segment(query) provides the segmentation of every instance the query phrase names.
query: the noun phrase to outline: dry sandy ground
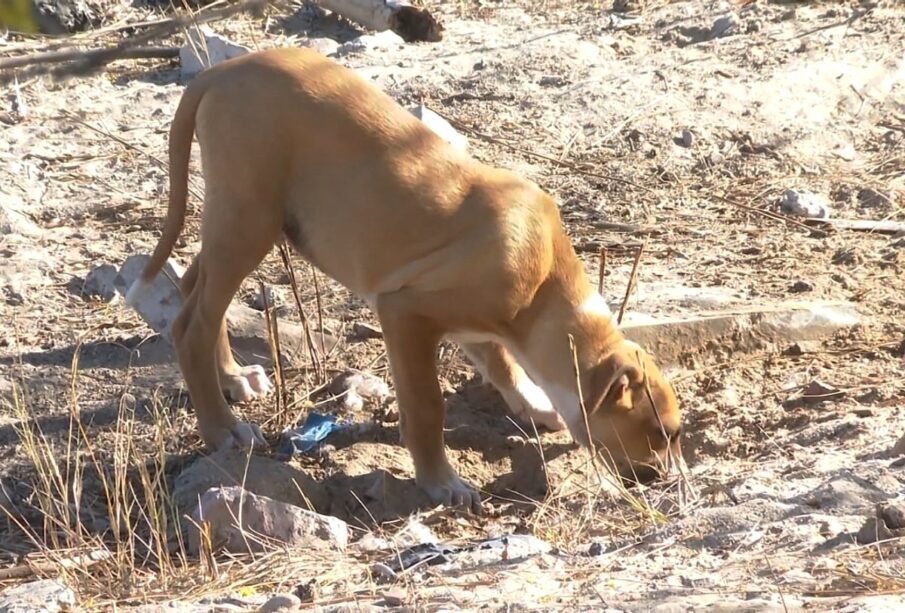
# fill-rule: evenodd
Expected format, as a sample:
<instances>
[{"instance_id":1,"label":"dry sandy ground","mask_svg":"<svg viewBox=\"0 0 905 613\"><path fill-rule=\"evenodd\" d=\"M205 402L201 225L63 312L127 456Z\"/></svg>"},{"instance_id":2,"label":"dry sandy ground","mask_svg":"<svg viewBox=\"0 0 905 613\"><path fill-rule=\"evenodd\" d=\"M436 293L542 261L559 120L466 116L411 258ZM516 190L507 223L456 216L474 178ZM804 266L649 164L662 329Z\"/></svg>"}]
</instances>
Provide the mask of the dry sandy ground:
<instances>
[{"instance_id":1,"label":"dry sandy ground","mask_svg":"<svg viewBox=\"0 0 905 613\"><path fill-rule=\"evenodd\" d=\"M688 483L672 481L644 494L669 518L661 523L625 504L559 489L574 473L587 474L586 458L565 435L528 436L505 418L500 397L477 382L455 346L443 346L440 359L449 410L449 446L462 472L492 497L488 517L433 516L431 527L441 540L528 531L556 546L552 553L472 569L427 567L405 584L403 601L420 608L573 608L648 610L894 609L905 584L901 537L883 545L860 546L853 537L879 502L903 500L905 468L889 451L905 426L905 237L843 231L822 235L752 210L777 212L779 196L789 187L822 194L836 217L905 220L905 14L892 3L815 4L695 2L657 3L635 13L615 14L592 2L462 2L430 7L445 19L446 35L441 43L400 45L345 54L338 59L373 79L404 104L423 103L460 123L477 158L520 171L559 197L568 230L596 279L599 245L646 245L631 311L676 317L733 305L763 306L793 299L851 301L862 323L817 345L743 354L731 346L689 357L672 372L688 414ZM89 270L150 249L159 230L167 188L165 136L183 86L176 61L118 62L103 74L58 82L30 79L20 88L30 112L19 120L8 92L0 102L8 120L0 125L0 292L0 478L26 522L35 468L20 443L12 387L22 389L28 410L50 439L64 441L74 400L101 455L113 449L121 406L136 407L139 450L153 429L150 406L165 408L170 478L202 451L170 352L132 311L81 294ZM313 408L366 424L297 466L325 484L324 510L365 526L406 513L413 496L409 458L398 444L392 404L348 412L324 394L308 395L319 383L303 363L287 372L289 409L267 433L273 436ZM388 378L381 340L356 340L351 327L374 316L344 289L319 276L320 313L342 342L327 361L330 374L357 367ZM343 42L361 33L301 8L215 24L216 30L252 47L287 45L327 36ZM250 607L262 594L315 580L314 602L326 607L363 608L382 601L380 588L345 594L343 582L313 572L238 600ZM288 319L298 318L279 259L274 253L236 299L251 303L260 280L276 287ZM382 468L400 497L365 514L346 490L366 490ZM616 305L621 300L632 258L615 248L609 257L604 294ZM11 522L0 528L0 556L11 562L31 548ZM841 392L822 402L797 401L801 387L817 378ZM317 312L312 271L297 261L305 310ZM184 265L197 249L195 213L175 254ZM715 19L732 13L737 27L729 36L708 40ZM262 421L273 413L272 401L236 409ZM93 513L103 517L103 500L85 497ZM681 143L683 129L695 135L690 148ZM193 185L203 190L195 155ZM147 598L124 590L133 605Z\"/></svg>"}]
</instances>

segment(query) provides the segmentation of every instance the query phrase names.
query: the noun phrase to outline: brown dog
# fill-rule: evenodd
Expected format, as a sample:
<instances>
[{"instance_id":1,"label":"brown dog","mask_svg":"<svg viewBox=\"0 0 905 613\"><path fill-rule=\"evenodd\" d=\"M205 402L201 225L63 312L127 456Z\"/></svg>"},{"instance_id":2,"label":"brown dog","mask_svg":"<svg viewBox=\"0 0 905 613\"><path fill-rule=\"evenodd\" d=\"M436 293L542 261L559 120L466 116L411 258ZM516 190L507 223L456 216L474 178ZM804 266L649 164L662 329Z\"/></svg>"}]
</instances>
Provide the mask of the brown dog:
<instances>
[{"instance_id":1,"label":"brown dog","mask_svg":"<svg viewBox=\"0 0 905 613\"><path fill-rule=\"evenodd\" d=\"M201 232L202 250L183 277L184 307L173 327L180 365L198 417L200 432L210 448L264 443L257 425L236 422L228 407L223 392L240 401L267 392L271 387L260 366L240 367L232 357L223 316L239 285L284 234L304 258L366 300L380 317L400 409L402 437L414 460L417 482L435 502L480 508L479 494L459 477L447 458L444 445L444 408L436 365L436 346L444 336L461 344L482 374L498 388L514 413L552 428L567 426L575 439L588 446L588 434L621 474L630 477L663 459L680 432L681 416L673 390L647 354L621 336L602 298L594 291L563 229L556 202L534 184L510 172L488 167L453 148L389 97L348 69L309 50L281 49L246 55L205 71L188 86L177 109L170 133L170 197L166 226L149 264L126 298L131 304L168 258L184 223L189 155L194 131L198 132L206 190ZM576 383L570 337L574 344L580 376Z\"/></svg>"}]
</instances>

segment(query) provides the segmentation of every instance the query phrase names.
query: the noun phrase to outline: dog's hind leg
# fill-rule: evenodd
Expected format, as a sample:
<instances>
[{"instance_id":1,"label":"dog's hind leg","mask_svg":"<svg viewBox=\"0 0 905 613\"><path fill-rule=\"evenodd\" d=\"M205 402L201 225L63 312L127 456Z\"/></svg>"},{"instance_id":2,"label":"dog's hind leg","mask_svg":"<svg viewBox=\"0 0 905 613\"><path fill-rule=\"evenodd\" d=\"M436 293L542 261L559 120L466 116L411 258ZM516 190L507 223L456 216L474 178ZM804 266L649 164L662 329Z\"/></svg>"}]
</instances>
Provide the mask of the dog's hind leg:
<instances>
[{"instance_id":1,"label":"dog's hind leg","mask_svg":"<svg viewBox=\"0 0 905 613\"><path fill-rule=\"evenodd\" d=\"M501 394L512 413L524 422L534 421L536 425L543 426L552 431L559 431L567 426L555 410L544 391L532 381L524 370L507 350L499 344L494 342L464 343L461 346L484 380L492 384Z\"/></svg>"},{"instance_id":2,"label":"dog's hind leg","mask_svg":"<svg viewBox=\"0 0 905 613\"><path fill-rule=\"evenodd\" d=\"M266 395L272 390L272 386L263 368L259 365L242 366L236 362L231 349L226 326L224 322L218 335L216 350L216 359L221 390L228 399L238 402L242 402ZM184 299L190 295L198 278L198 258L195 258L181 280L181 289Z\"/></svg>"},{"instance_id":3,"label":"dog's hind leg","mask_svg":"<svg viewBox=\"0 0 905 613\"><path fill-rule=\"evenodd\" d=\"M193 403L202 437L210 448L265 444L257 425L239 423L229 409L221 389L221 371L232 362L224 321L225 312L242 281L266 255L279 234L279 221L260 214L257 206L232 200L227 202L208 197L205 208L205 216L202 226L202 249L185 284L191 286L182 311L172 327L181 369Z\"/></svg>"}]
</instances>

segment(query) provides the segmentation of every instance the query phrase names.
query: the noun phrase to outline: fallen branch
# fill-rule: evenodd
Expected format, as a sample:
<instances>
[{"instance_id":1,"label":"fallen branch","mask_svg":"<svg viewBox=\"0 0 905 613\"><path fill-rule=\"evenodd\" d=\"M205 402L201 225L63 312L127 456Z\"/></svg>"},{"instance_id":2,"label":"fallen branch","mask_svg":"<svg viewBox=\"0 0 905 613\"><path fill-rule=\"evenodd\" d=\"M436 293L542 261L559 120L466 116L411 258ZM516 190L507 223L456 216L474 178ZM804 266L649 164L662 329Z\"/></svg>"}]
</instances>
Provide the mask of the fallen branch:
<instances>
[{"instance_id":1,"label":"fallen branch","mask_svg":"<svg viewBox=\"0 0 905 613\"><path fill-rule=\"evenodd\" d=\"M142 33L128 38L115 45L104 48L77 52L71 57L62 56L55 59L47 59L53 52L45 52L34 55L43 56L36 61L26 59L34 56L8 58L0 64L0 83L5 84L17 78L21 81L28 78L44 75L60 78L89 74L115 60L125 58L142 49L154 49L146 46L148 42L173 35L184 28L227 18L239 13L257 10L267 5L280 4L282 1L272 2L265 0L246 0L215 10L206 11L203 15L190 13L166 20ZM49 64L65 63L52 69ZM58 53L69 54L75 50L65 50ZM10 70L18 66L26 68L18 71Z\"/></svg>"},{"instance_id":2,"label":"fallen branch","mask_svg":"<svg viewBox=\"0 0 905 613\"><path fill-rule=\"evenodd\" d=\"M425 9L415 7L397 0L316 0L317 4L330 11L377 32L391 30L407 42L425 41L434 42L442 40L444 26Z\"/></svg>"},{"instance_id":3,"label":"fallen branch","mask_svg":"<svg viewBox=\"0 0 905 613\"><path fill-rule=\"evenodd\" d=\"M809 219L804 223L809 226L828 227L847 230L894 235L900 233L905 233L905 222L889 220L835 219Z\"/></svg>"},{"instance_id":4,"label":"fallen branch","mask_svg":"<svg viewBox=\"0 0 905 613\"><path fill-rule=\"evenodd\" d=\"M115 60L124 59L169 58L179 56L179 47L138 47L118 49L117 53L112 53L114 48L89 50L77 49L65 49L57 51L45 52L0 59L0 70L5 70L33 65L78 61L88 66L98 67Z\"/></svg>"}]
</instances>

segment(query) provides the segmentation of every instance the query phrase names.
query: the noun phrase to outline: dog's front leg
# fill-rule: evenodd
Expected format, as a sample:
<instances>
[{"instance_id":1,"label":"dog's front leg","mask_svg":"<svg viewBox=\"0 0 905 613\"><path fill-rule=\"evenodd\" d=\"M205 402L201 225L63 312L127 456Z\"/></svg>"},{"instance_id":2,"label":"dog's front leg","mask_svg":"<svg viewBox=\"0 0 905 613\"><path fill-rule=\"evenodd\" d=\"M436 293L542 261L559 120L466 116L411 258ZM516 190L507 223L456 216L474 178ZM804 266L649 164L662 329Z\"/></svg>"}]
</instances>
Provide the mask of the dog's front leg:
<instances>
[{"instance_id":1,"label":"dog's front leg","mask_svg":"<svg viewBox=\"0 0 905 613\"><path fill-rule=\"evenodd\" d=\"M433 503L451 506L463 506L480 513L481 501L478 491L459 477L446 456L443 431L445 418L445 407L438 379L436 360L436 348L442 334L429 319L413 314L407 309L404 295L398 294L380 296L377 309L383 331L393 377L400 414L400 425L402 438L412 457L415 468L416 482L427 494Z\"/></svg>"},{"instance_id":2,"label":"dog's front leg","mask_svg":"<svg viewBox=\"0 0 905 613\"><path fill-rule=\"evenodd\" d=\"M463 343L461 347L485 381L490 383L500 392L512 413L530 427L531 419L539 426L543 426L552 431L563 430L566 426L562 419L556 412L544 391L532 381L524 370L504 347L494 341L483 343Z\"/></svg>"}]
</instances>

